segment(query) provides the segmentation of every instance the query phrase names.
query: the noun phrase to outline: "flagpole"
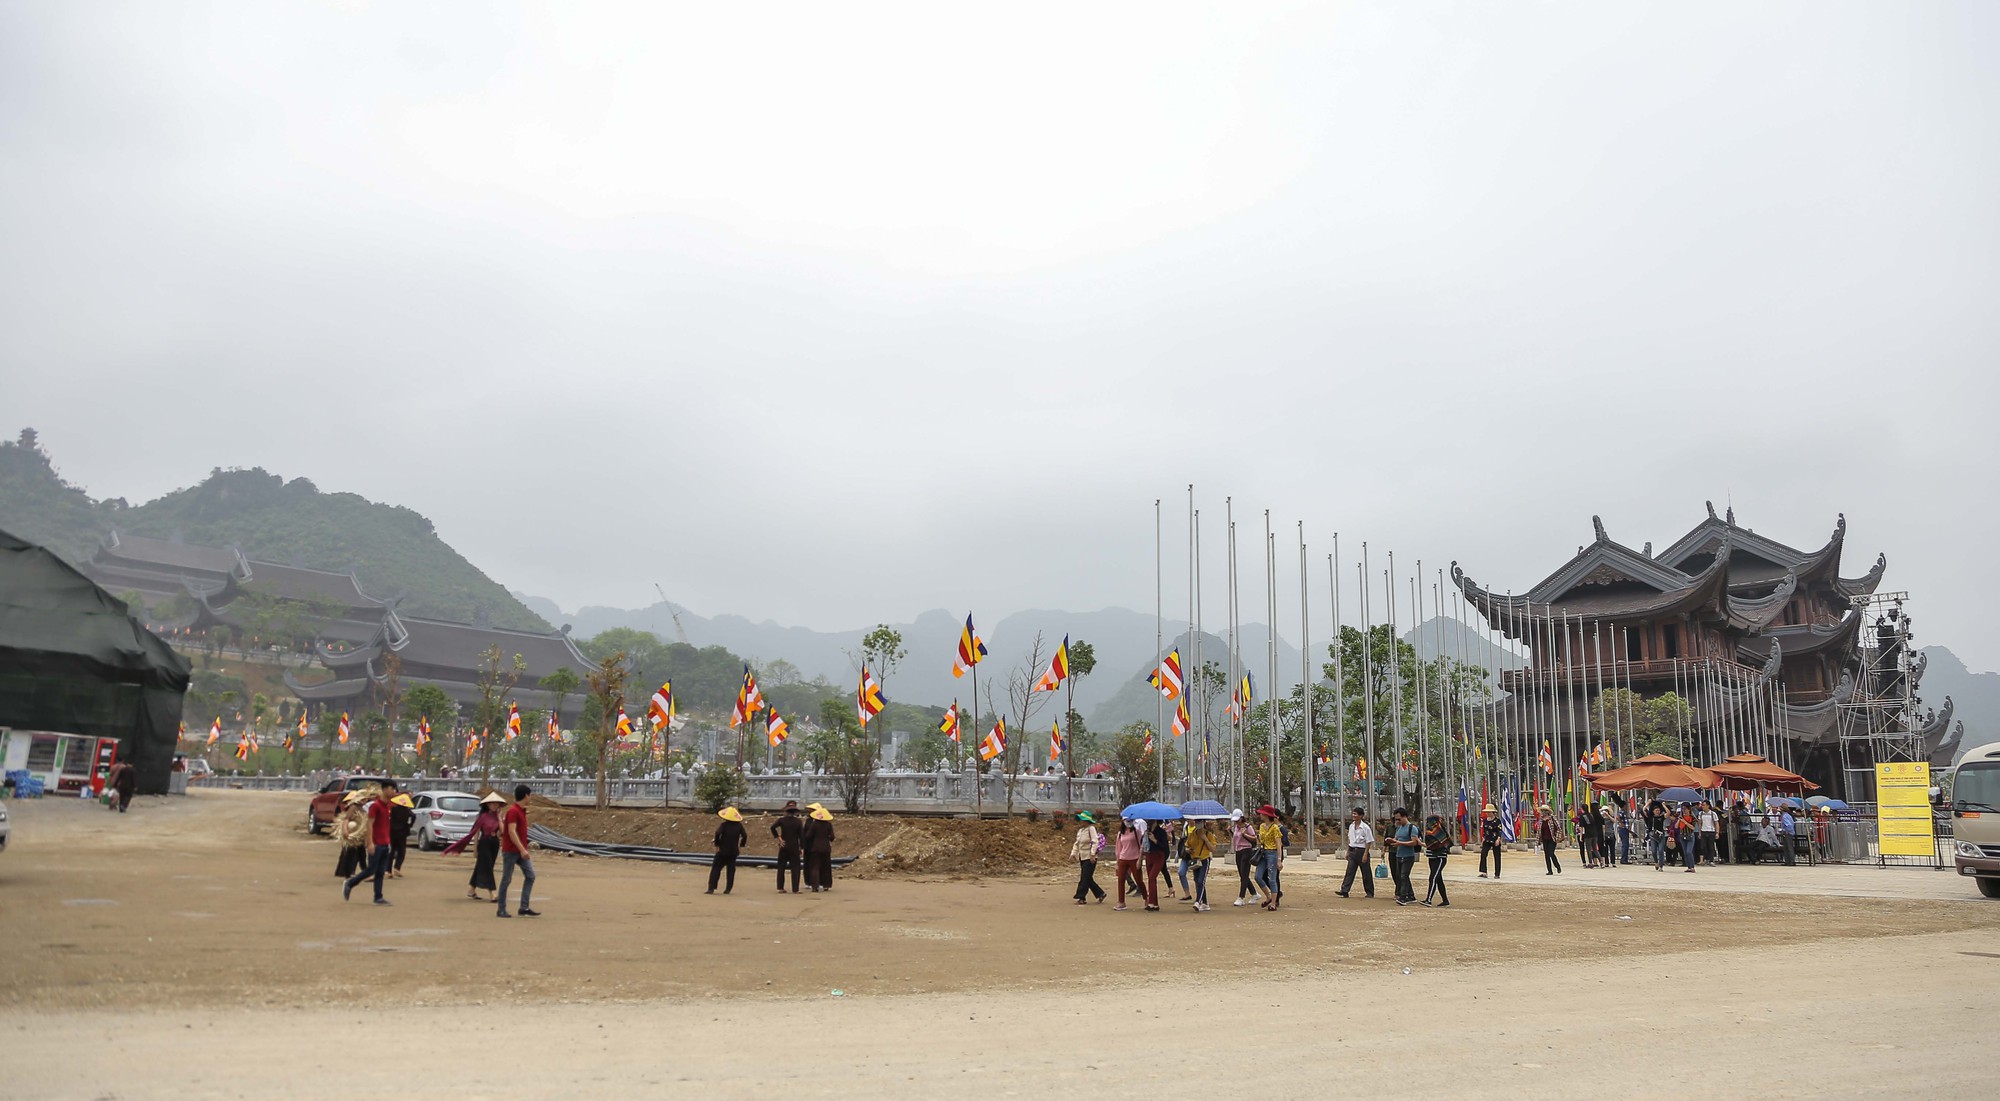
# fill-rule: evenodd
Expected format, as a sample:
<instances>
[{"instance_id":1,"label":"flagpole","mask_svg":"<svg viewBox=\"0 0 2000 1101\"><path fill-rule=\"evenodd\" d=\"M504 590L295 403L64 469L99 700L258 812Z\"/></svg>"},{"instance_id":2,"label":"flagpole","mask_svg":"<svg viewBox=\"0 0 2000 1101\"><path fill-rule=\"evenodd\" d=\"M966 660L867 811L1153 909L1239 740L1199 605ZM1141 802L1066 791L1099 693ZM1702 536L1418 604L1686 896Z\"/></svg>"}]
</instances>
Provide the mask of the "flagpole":
<instances>
[{"instance_id":1,"label":"flagpole","mask_svg":"<svg viewBox=\"0 0 2000 1101\"><path fill-rule=\"evenodd\" d=\"M1334 792L1338 792L1342 781L1347 774L1345 760L1344 724L1346 715L1344 689L1344 646L1340 608L1338 556L1338 532L1333 535L1333 550L1328 557L1331 612L1332 648L1335 666L1336 698ZM1334 819L1341 819L1337 806Z\"/></svg>"},{"instance_id":2,"label":"flagpole","mask_svg":"<svg viewBox=\"0 0 2000 1101\"><path fill-rule=\"evenodd\" d=\"M1378 819L1378 808L1375 796L1375 780L1366 773L1377 767L1376 738L1373 709L1374 685L1372 662L1372 621L1370 587L1368 572L1368 541L1362 541L1362 561L1357 564L1357 589L1361 602L1363 644L1361 650L1363 660L1364 724L1363 768L1357 778L1363 784L1368 819L1371 825Z\"/></svg>"},{"instance_id":3,"label":"flagpole","mask_svg":"<svg viewBox=\"0 0 2000 1101\"><path fill-rule=\"evenodd\" d=\"M1392 807L1404 805L1403 778L1399 775L1404 763L1403 701L1400 674L1400 641L1397 629L1397 609L1393 584L1394 554L1390 550L1385 575L1385 599L1390 660L1389 667L1392 706L1391 715L1394 759L1389 770L1389 775L1397 781L1393 788Z\"/></svg>"},{"instance_id":4,"label":"flagpole","mask_svg":"<svg viewBox=\"0 0 2000 1101\"><path fill-rule=\"evenodd\" d=\"M1163 595L1161 499L1156 498L1155 505L1156 520L1155 561L1156 585L1156 649L1155 664L1156 670L1163 661ZM1165 726L1164 703L1166 698L1162 693L1156 702L1156 718L1155 737L1164 743ZM1156 756L1156 791L1164 796L1165 785L1164 744Z\"/></svg>"},{"instance_id":5,"label":"flagpole","mask_svg":"<svg viewBox=\"0 0 2000 1101\"><path fill-rule=\"evenodd\" d=\"M1241 683L1239 612L1237 605L1235 525L1233 519L1233 497L1225 497L1225 515L1227 532L1226 559L1228 577L1227 596L1229 684L1233 699ZM1240 808L1242 802L1241 787L1239 780L1241 759L1240 741L1242 714L1246 707L1244 700L1236 700L1237 715L1228 734L1232 747L1232 755L1235 759L1224 778L1225 801Z\"/></svg>"},{"instance_id":6,"label":"flagpole","mask_svg":"<svg viewBox=\"0 0 2000 1101\"><path fill-rule=\"evenodd\" d=\"M1279 704L1276 649L1277 602L1275 572L1275 545L1270 518L1270 509L1264 511L1265 525L1265 555L1267 575L1267 668L1269 676L1268 698L1270 702L1267 724L1268 746L1266 751L1267 769L1267 802L1274 807L1281 805L1280 777L1282 769L1279 735Z\"/></svg>"},{"instance_id":7,"label":"flagpole","mask_svg":"<svg viewBox=\"0 0 2000 1101\"><path fill-rule=\"evenodd\" d=\"M1184 667L1182 692L1191 714L1198 697L1195 686L1200 679L1201 663L1201 648L1198 627L1199 616L1195 601L1196 510L1194 505L1193 486L1190 482L1187 487L1188 501L1188 546L1187 551L1188 583L1188 624L1192 669ZM1192 799L1193 747L1193 730L1183 731L1183 755L1185 800Z\"/></svg>"},{"instance_id":8,"label":"flagpole","mask_svg":"<svg viewBox=\"0 0 2000 1101\"><path fill-rule=\"evenodd\" d=\"M1301 614L1302 724L1304 749L1303 798L1306 839L1302 854L1303 859L1316 860L1320 855L1316 840L1316 775L1317 751L1314 742L1316 731L1313 719L1313 684L1309 621L1308 557L1303 532L1303 520L1298 521Z\"/></svg>"},{"instance_id":9,"label":"flagpole","mask_svg":"<svg viewBox=\"0 0 2000 1101\"><path fill-rule=\"evenodd\" d=\"M1210 766L1208 722L1212 687L1207 680L1202 648L1204 611L1200 564L1201 560L1199 513L1197 508L1194 512L1194 533L1192 554L1194 583L1194 631L1197 642L1196 650L1199 691L1197 698L1198 706L1193 722L1199 726L1202 744L1201 767L1203 786L1210 784ZM1191 729L1189 736L1191 751L1194 733ZM1192 779L1190 779L1190 799L1192 799Z\"/></svg>"}]
</instances>

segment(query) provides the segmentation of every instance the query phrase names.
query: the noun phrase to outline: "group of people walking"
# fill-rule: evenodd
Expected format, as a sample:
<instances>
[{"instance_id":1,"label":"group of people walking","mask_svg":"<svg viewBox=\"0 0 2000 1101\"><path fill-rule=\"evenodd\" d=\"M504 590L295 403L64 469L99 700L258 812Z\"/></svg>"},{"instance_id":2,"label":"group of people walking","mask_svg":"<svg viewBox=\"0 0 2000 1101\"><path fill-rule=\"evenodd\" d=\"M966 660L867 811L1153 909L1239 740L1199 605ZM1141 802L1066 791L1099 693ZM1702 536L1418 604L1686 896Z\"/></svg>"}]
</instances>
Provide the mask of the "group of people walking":
<instances>
[{"instance_id":1,"label":"group of people walking","mask_svg":"<svg viewBox=\"0 0 2000 1101\"><path fill-rule=\"evenodd\" d=\"M786 892L786 875L790 873L790 893L799 893L802 872L807 889L814 894L832 890L832 847L835 835L830 811L817 801L807 805L803 816L796 800L788 800L779 816L769 826L770 835L778 844L776 883L778 892ZM748 833L740 809L729 805L717 814L722 821L713 838L715 850L710 867L706 894L714 894L720 882L723 894L732 893L741 850L748 844Z\"/></svg>"},{"instance_id":2,"label":"group of people walking","mask_svg":"<svg viewBox=\"0 0 2000 1101\"><path fill-rule=\"evenodd\" d=\"M479 813L465 835L442 851L448 856L472 848L475 856L466 897L497 903L497 917L540 916L530 903L536 875L528 847L527 799L532 792L527 784L516 786L512 803L492 790L481 797ZM343 878L343 900L363 881L372 880L375 905L391 905L384 895L384 879L401 878L415 813L412 800L392 779L348 792L333 822L333 833L341 848L335 874ZM507 903L516 871L523 877L518 909L510 913ZM503 870L495 884L496 859Z\"/></svg>"},{"instance_id":3,"label":"group of people walking","mask_svg":"<svg viewBox=\"0 0 2000 1101\"><path fill-rule=\"evenodd\" d=\"M1108 892L1094 879L1098 862L1108 848L1116 863L1117 911L1127 910L1128 895L1138 897L1146 911L1159 912L1162 892L1168 900L1182 899L1200 913L1211 910L1208 891L1211 867L1218 854L1227 851L1234 857L1239 879L1238 893L1232 905L1240 907L1254 902L1265 910L1278 910L1282 896L1280 868L1289 832L1274 807L1262 806L1253 822L1238 809L1226 820L1211 818L1150 822L1140 818L1119 819L1116 835L1105 835L1090 812L1078 813L1079 826L1070 853L1080 870L1074 897L1075 905L1106 901ZM1181 891L1173 891L1177 871Z\"/></svg>"}]
</instances>

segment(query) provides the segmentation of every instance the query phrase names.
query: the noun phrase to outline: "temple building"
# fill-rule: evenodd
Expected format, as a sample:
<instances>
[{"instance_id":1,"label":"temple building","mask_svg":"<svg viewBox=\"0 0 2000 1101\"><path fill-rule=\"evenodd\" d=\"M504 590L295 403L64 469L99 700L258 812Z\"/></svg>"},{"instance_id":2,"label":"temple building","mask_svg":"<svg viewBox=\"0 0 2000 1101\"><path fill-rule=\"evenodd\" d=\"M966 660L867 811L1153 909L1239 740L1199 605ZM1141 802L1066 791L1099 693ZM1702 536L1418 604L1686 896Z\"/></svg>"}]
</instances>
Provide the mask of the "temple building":
<instances>
[{"instance_id":1,"label":"temple building","mask_svg":"<svg viewBox=\"0 0 2000 1101\"><path fill-rule=\"evenodd\" d=\"M419 684L435 684L464 708L480 700L479 678L488 653L497 648L507 672L518 654L526 667L515 688L504 697L528 709L547 709L554 698L537 687L541 678L563 666L582 677L593 664L580 653L566 632L528 632L415 617L399 610L402 593L380 598L365 591L353 572L329 571L252 559L235 547L211 547L113 532L78 569L111 594L141 598L148 627L182 647L196 647L219 636L230 639L231 646L309 658L302 668L286 668L284 684L317 714L327 711L358 713L382 708L389 692L392 667L403 693ZM577 692L564 701L564 721L576 720L585 701Z\"/></svg>"},{"instance_id":2,"label":"temple building","mask_svg":"<svg viewBox=\"0 0 2000 1101\"><path fill-rule=\"evenodd\" d=\"M1732 508L1719 517L1710 503L1707 517L1657 555L1649 542L1637 550L1610 538L1600 519L1592 518L1596 537L1563 566L1518 596L1480 586L1453 563L1452 578L1493 631L1526 648L1527 666L1503 675L1505 721L1526 732L1522 749L1531 756L1545 740L1559 761L1577 761L1608 740L1619 757L1632 721L1601 708L1601 692L1623 688L1646 700L1673 693L1692 705L1679 735L1683 757L1699 765L1742 751L1759 752L1849 799L1869 799L1876 760L1947 759L1955 748L1950 699L1932 711L1919 711L1922 658L1911 650L1906 594L1880 592L1887 559L1880 555L1860 577L1840 573L1846 530L1844 515L1821 547L1804 551L1739 526Z\"/></svg>"}]
</instances>

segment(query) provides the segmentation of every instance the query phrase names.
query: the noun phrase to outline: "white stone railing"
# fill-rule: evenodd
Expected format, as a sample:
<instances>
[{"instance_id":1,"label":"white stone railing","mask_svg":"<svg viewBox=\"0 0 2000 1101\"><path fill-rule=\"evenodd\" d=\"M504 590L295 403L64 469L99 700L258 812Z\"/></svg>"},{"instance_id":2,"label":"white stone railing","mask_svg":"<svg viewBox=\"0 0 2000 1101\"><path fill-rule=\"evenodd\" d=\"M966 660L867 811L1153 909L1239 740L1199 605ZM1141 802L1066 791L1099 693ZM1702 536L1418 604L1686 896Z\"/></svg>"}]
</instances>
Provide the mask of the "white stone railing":
<instances>
[{"instance_id":1,"label":"white stone railing","mask_svg":"<svg viewBox=\"0 0 2000 1101\"><path fill-rule=\"evenodd\" d=\"M864 809L889 813L1003 813L1008 807L1007 777L995 773L890 771L872 774ZM1069 810L1115 811L1119 806L1116 780L1102 777L1074 778L1034 774L1014 775L1013 811L1048 813ZM451 777L399 776L407 791L439 790L475 793L489 787L509 792L518 783L527 783L540 795L565 804L594 805L597 794L596 779L584 777ZM748 773L749 796L735 802L748 810L778 809L788 800L843 808L845 785L838 775L808 773ZM697 806L693 790L697 774L676 769L663 778L605 780L607 802L619 806ZM311 792L335 777L323 772L300 776L214 776L191 780L188 787ZM1195 783L1191 798L1220 798L1221 787ZM1169 800L1178 802L1189 794L1185 783L1169 782Z\"/></svg>"}]
</instances>

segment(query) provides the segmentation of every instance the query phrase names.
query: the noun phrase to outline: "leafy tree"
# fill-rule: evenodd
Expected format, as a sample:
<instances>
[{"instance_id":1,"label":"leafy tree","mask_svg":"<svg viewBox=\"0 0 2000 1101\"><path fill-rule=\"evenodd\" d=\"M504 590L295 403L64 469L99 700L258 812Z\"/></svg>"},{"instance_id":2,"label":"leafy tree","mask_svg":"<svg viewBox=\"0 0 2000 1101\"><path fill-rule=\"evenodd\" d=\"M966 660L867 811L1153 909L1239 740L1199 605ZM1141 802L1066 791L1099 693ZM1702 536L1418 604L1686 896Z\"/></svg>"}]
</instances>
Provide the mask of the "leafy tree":
<instances>
[{"instance_id":1,"label":"leafy tree","mask_svg":"<svg viewBox=\"0 0 2000 1101\"><path fill-rule=\"evenodd\" d=\"M561 714L564 702L582 686L582 682L575 672L566 666L560 666L540 679L537 686L543 691L551 694L553 698L552 713L556 716L558 725L562 723ZM547 744L545 735L543 743L553 761L554 746Z\"/></svg>"},{"instance_id":2,"label":"leafy tree","mask_svg":"<svg viewBox=\"0 0 2000 1101\"><path fill-rule=\"evenodd\" d=\"M748 780L741 771L735 768L711 765L696 778L693 789L694 798L712 812L717 812L732 801L746 797L749 792Z\"/></svg>"},{"instance_id":3,"label":"leafy tree","mask_svg":"<svg viewBox=\"0 0 2000 1101\"><path fill-rule=\"evenodd\" d=\"M527 668L524 658L519 653L513 654L511 663L504 662L502 649L496 645L482 653L477 679L480 695L474 718L481 735L481 781L490 781L493 749L503 723L504 702L525 674Z\"/></svg>"},{"instance_id":4,"label":"leafy tree","mask_svg":"<svg viewBox=\"0 0 2000 1101\"><path fill-rule=\"evenodd\" d=\"M824 737L825 767L836 777L836 786L849 813L859 813L866 797L874 761L873 742L862 732L852 700L836 697L823 700L820 707L820 727L826 732Z\"/></svg>"},{"instance_id":5,"label":"leafy tree","mask_svg":"<svg viewBox=\"0 0 2000 1101\"><path fill-rule=\"evenodd\" d=\"M596 807L601 810L608 807L608 793L606 785L607 761L611 745L617 736L615 716L622 706L627 674L626 655L620 652L604 656L589 676L591 696L598 714L593 747L596 765Z\"/></svg>"},{"instance_id":6,"label":"leafy tree","mask_svg":"<svg viewBox=\"0 0 2000 1101\"><path fill-rule=\"evenodd\" d=\"M1146 738L1151 725L1144 722L1132 722L1122 729L1112 740L1112 771L1117 785L1119 804L1124 806L1154 798L1158 794L1157 771L1154 752L1146 748Z\"/></svg>"},{"instance_id":7,"label":"leafy tree","mask_svg":"<svg viewBox=\"0 0 2000 1101\"><path fill-rule=\"evenodd\" d=\"M405 693L402 703L403 714L415 721L428 721L434 738L448 738L458 721L458 706L441 688L431 684L417 684ZM422 771L429 772L433 747L427 744L417 752Z\"/></svg>"}]
</instances>

